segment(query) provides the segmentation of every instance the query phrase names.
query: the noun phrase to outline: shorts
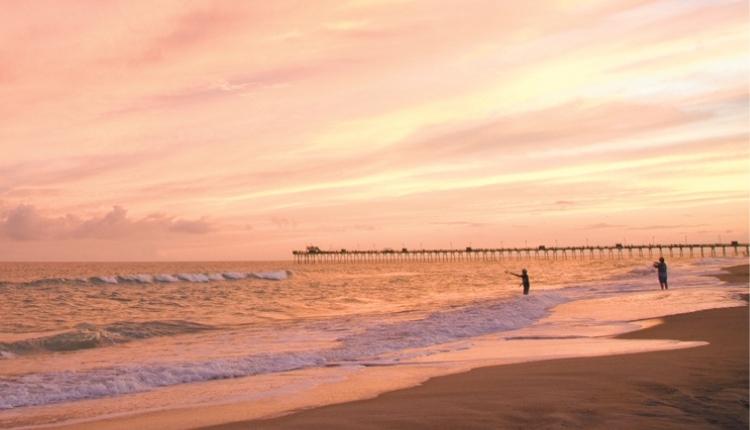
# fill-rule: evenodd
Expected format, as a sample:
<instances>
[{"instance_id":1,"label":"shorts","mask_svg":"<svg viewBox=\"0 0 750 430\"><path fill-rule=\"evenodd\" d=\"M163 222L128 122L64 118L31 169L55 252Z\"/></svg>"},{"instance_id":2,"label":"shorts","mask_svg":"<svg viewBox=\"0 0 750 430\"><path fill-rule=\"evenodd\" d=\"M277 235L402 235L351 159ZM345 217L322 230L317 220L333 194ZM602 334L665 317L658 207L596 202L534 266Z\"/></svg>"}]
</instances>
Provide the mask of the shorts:
<instances>
[{"instance_id":1,"label":"shorts","mask_svg":"<svg viewBox=\"0 0 750 430\"><path fill-rule=\"evenodd\" d=\"M659 275L658 278L660 283L666 283L667 281L667 275Z\"/></svg>"}]
</instances>

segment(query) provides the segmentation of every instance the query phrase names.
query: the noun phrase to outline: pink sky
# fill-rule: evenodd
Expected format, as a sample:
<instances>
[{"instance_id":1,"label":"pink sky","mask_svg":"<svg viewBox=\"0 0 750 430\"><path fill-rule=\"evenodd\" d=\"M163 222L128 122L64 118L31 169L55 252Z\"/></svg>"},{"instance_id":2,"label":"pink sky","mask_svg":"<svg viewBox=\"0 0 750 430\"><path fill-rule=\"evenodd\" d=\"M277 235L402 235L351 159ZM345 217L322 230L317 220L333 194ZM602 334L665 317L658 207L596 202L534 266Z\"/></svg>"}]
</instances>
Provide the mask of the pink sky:
<instances>
[{"instance_id":1,"label":"pink sky","mask_svg":"<svg viewBox=\"0 0 750 430\"><path fill-rule=\"evenodd\" d=\"M631 0L467 1L356 0L332 2L150 2L89 1L5 2L0 26L0 260L147 260L288 259L292 251L313 243L323 248L478 247L628 242L747 241L750 194L750 156L748 114L748 7L745 1L699 0Z\"/></svg>"}]
</instances>

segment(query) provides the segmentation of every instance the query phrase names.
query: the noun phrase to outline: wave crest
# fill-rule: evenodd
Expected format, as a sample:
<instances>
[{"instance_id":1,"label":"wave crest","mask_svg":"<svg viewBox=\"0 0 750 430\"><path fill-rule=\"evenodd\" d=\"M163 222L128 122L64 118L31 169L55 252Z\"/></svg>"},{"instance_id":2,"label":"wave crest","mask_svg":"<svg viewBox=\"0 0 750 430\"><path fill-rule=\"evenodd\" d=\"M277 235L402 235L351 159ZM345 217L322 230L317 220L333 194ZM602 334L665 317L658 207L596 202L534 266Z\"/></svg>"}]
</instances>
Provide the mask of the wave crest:
<instances>
[{"instance_id":1,"label":"wave crest","mask_svg":"<svg viewBox=\"0 0 750 430\"><path fill-rule=\"evenodd\" d=\"M283 281L293 276L293 272L289 270L279 270L277 271L251 272L196 273L158 274L133 274L93 276L86 278L48 278L38 279L26 282L4 282L0 281L0 285L4 284L11 285L36 285L59 284L91 284L96 285L111 284L142 284L182 282L197 283L231 281L246 279L253 279L277 281Z\"/></svg>"},{"instance_id":2,"label":"wave crest","mask_svg":"<svg viewBox=\"0 0 750 430\"><path fill-rule=\"evenodd\" d=\"M384 354L393 353L523 327L547 315L550 308L569 299L555 292L500 302L483 303L445 312L435 312L424 319L372 326L358 334L341 338L339 346L333 349L261 354L201 361L169 363L147 363L142 365L92 369L80 372L52 372L7 379L0 378L0 409L38 405L140 392L166 386L195 382L242 377L343 363L364 364ZM109 326L111 330L117 331L115 327Z\"/></svg>"},{"instance_id":3,"label":"wave crest","mask_svg":"<svg viewBox=\"0 0 750 430\"><path fill-rule=\"evenodd\" d=\"M213 329L213 326L187 321L174 320L174 321L118 322L102 326L86 323L77 324L73 330L51 335L11 342L0 342L0 357L10 358L20 355L47 352L57 352L81 350L129 342L134 340L191 333Z\"/></svg>"}]
</instances>

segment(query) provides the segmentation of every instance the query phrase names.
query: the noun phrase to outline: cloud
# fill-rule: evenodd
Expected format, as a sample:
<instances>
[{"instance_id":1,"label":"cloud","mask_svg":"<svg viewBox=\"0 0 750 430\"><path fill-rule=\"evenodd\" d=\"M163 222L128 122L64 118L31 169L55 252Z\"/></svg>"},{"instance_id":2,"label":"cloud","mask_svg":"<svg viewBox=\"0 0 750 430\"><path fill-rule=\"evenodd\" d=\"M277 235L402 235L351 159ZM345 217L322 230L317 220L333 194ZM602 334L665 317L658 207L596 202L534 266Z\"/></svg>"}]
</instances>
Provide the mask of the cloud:
<instances>
[{"instance_id":1,"label":"cloud","mask_svg":"<svg viewBox=\"0 0 750 430\"><path fill-rule=\"evenodd\" d=\"M331 66L330 62L315 64L308 63L302 64L293 64L241 74L213 81L207 84L203 82L180 88L174 88L161 92L154 92L139 98L135 98L122 105L106 111L101 115L101 119L115 118L122 115L154 111L164 111L172 109L184 109L189 106L198 106L231 98L240 95L247 95L258 89L288 84L293 82L318 76L330 70Z\"/></svg>"},{"instance_id":2,"label":"cloud","mask_svg":"<svg viewBox=\"0 0 750 430\"><path fill-rule=\"evenodd\" d=\"M693 225L678 224L668 225L664 224L662 225L652 225L637 227L629 227L628 230L668 230L677 229L705 227L708 224L691 224Z\"/></svg>"},{"instance_id":3,"label":"cloud","mask_svg":"<svg viewBox=\"0 0 750 430\"><path fill-rule=\"evenodd\" d=\"M138 219L129 217L125 208L115 205L112 210L101 216L93 216L85 219L69 214L58 217L45 216L35 206L22 204L8 210L0 218L0 236L19 241L77 239L130 239L159 237L171 234L206 234L213 230L212 224L205 218L194 220L179 219L161 214L154 214Z\"/></svg>"},{"instance_id":4,"label":"cloud","mask_svg":"<svg viewBox=\"0 0 750 430\"><path fill-rule=\"evenodd\" d=\"M470 2L458 9L449 2L351 0L300 7L294 2L184 2L166 0L156 9L145 3L71 2L61 11L12 3L0 15L0 82L4 83L0 117L0 200L0 237L9 256L73 256L64 238L123 238L174 235L150 247L154 256L195 258L288 256L285 249L314 238L322 244L362 240L447 242L458 233L499 241L577 238L586 224L604 237L625 228L669 223L709 223L711 230L747 231L747 116L746 5L742 2L620 0L612 2ZM108 239L96 245L102 256L137 256L133 248ZM211 215L210 220L176 216L193 213L195 207ZM433 225L429 221L482 221L477 223ZM219 222L223 233L200 236L213 228ZM71 211L72 215L46 210L53 206ZM663 235L678 235L680 228L665 229ZM108 210L118 202L130 210ZM678 216L694 212L690 221Z\"/></svg>"},{"instance_id":5,"label":"cloud","mask_svg":"<svg viewBox=\"0 0 750 430\"><path fill-rule=\"evenodd\" d=\"M153 38L142 51L131 60L132 65L139 66L168 59L174 55L212 41L222 34L226 34L233 26L241 22L240 18L242 14L237 10L224 10L217 8L211 9L197 9L175 17L172 22L165 25L169 30Z\"/></svg>"},{"instance_id":6,"label":"cloud","mask_svg":"<svg viewBox=\"0 0 750 430\"><path fill-rule=\"evenodd\" d=\"M484 223L465 221L446 221L444 222L430 222L430 224L435 225L459 226L471 227L475 228L484 227L489 224Z\"/></svg>"},{"instance_id":7,"label":"cloud","mask_svg":"<svg viewBox=\"0 0 750 430\"><path fill-rule=\"evenodd\" d=\"M33 206L27 205L21 205L8 212L2 223L0 223L1 231L10 238L16 240L30 240L39 239L47 235L48 231L53 224L60 225L63 220L56 220L44 219L36 210Z\"/></svg>"},{"instance_id":8,"label":"cloud","mask_svg":"<svg viewBox=\"0 0 750 430\"><path fill-rule=\"evenodd\" d=\"M343 21L330 22L324 25L324 28L330 31L340 31L344 32L353 31L364 29L368 27L368 22L363 20L347 20Z\"/></svg>"},{"instance_id":9,"label":"cloud","mask_svg":"<svg viewBox=\"0 0 750 430\"><path fill-rule=\"evenodd\" d=\"M286 217L278 216L273 215L270 219L271 223L275 225L278 229L294 229L297 225L296 221Z\"/></svg>"},{"instance_id":10,"label":"cloud","mask_svg":"<svg viewBox=\"0 0 750 430\"><path fill-rule=\"evenodd\" d=\"M19 162L7 164L0 164L0 169L3 173L0 177L0 194L11 196L28 196L34 194L55 193L63 187L60 185L91 179L89 178L130 170L137 166L163 156L167 154L168 148L152 148L147 150L125 153L118 152L107 154L59 157L51 156L45 156L33 162Z\"/></svg>"},{"instance_id":11,"label":"cloud","mask_svg":"<svg viewBox=\"0 0 750 430\"><path fill-rule=\"evenodd\" d=\"M177 220L173 221L169 228L170 231L179 233L200 234L204 234L210 232L212 229L211 225L204 217L197 220Z\"/></svg>"},{"instance_id":12,"label":"cloud","mask_svg":"<svg viewBox=\"0 0 750 430\"><path fill-rule=\"evenodd\" d=\"M708 119L711 115L701 112L688 112L666 104L621 102L600 103L585 101L574 101L539 110L534 110L495 118L480 124L442 133L431 130L417 134L404 143L406 148L420 156L439 157L461 157L492 154L529 153L546 149L557 149L590 145L618 138L631 137L667 128L694 123ZM424 134L433 134L429 138Z\"/></svg>"},{"instance_id":13,"label":"cloud","mask_svg":"<svg viewBox=\"0 0 750 430\"><path fill-rule=\"evenodd\" d=\"M598 223L594 223L596 224L589 224L583 228L587 230L592 229L602 229L621 228L626 226L619 224Z\"/></svg>"}]
</instances>

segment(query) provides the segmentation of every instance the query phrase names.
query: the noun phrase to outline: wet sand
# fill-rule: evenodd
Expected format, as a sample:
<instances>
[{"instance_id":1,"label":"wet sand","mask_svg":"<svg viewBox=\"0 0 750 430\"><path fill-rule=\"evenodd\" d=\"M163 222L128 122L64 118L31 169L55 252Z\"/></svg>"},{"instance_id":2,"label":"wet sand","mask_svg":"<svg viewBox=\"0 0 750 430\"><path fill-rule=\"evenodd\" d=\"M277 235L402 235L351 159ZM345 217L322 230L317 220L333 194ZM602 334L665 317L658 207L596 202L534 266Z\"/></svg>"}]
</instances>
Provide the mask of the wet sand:
<instances>
[{"instance_id":1,"label":"wet sand","mask_svg":"<svg viewBox=\"0 0 750 430\"><path fill-rule=\"evenodd\" d=\"M728 283L736 285L748 285L750 277L750 265L745 264L743 265L739 265L723 268L727 273L716 275L716 278Z\"/></svg>"},{"instance_id":2,"label":"wet sand","mask_svg":"<svg viewBox=\"0 0 750 430\"><path fill-rule=\"evenodd\" d=\"M747 429L748 423L748 306L703 311L666 317L664 324L619 336L628 339L671 339L708 341L709 345L698 348L600 357L552 360L475 369L466 373L434 378L417 387L386 393L375 398L306 410L277 418L233 423L204 428L216 430L255 429L417 429L574 428ZM748 285L748 265L731 267L728 274L719 276L723 281L744 285Z\"/></svg>"}]
</instances>

